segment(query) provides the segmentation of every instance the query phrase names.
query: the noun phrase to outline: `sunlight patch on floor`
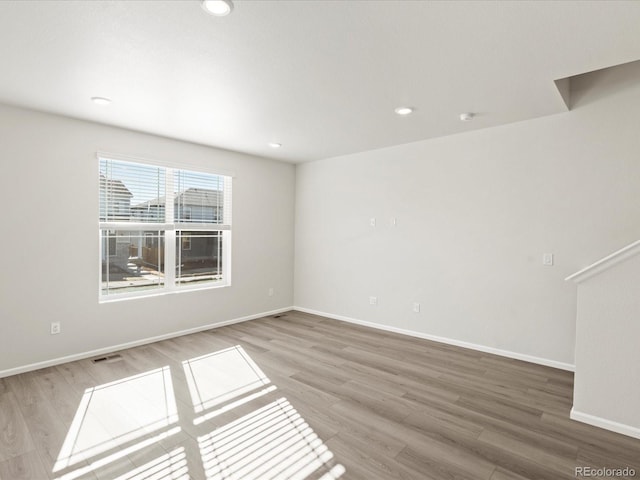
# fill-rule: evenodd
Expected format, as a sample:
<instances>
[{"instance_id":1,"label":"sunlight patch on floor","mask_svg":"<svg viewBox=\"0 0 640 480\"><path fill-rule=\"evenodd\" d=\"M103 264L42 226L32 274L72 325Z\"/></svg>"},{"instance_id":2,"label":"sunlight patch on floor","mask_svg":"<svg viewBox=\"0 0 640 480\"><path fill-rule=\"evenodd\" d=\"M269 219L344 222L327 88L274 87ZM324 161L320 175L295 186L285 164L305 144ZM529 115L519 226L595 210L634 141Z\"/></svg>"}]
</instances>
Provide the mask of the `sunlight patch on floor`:
<instances>
[{"instance_id":1,"label":"sunlight patch on floor","mask_svg":"<svg viewBox=\"0 0 640 480\"><path fill-rule=\"evenodd\" d=\"M109 455L103 456L99 456L88 465L77 468L67 473L55 477L55 480L73 480L90 473L126 457L129 455L148 447L150 447L164 439L181 432L181 427L175 427L167 431L125 448L121 448Z\"/></svg>"},{"instance_id":2,"label":"sunlight patch on floor","mask_svg":"<svg viewBox=\"0 0 640 480\"><path fill-rule=\"evenodd\" d=\"M285 398L281 398L224 426L198 438L207 480L254 480L281 479L302 480L320 468L326 468L328 476L333 474L327 464L334 456L304 420ZM324 478L339 478L330 476Z\"/></svg>"},{"instance_id":3,"label":"sunlight patch on floor","mask_svg":"<svg viewBox=\"0 0 640 480\"><path fill-rule=\"evenodd\" d=\"M184 447L179 447L166 454L159 457L125 474L115 478L114 480L189 480L186 456Z\"/></svg>"},{"instance_id":4,"label":"sunlight patch on floor","mask_svg":"<svg viewBox=\"0 0 640 480\"><path fill-rule=\"evenodd\" d=\"M236 346L182 362L195 411L198 413L231 400L270 383L270 381L241 346Z\"/></svg>"},{"instance_id":5,"label":"sunlight patch on floor","mask_svg":"<svg viewBox=\"0 0 640 480\"><path fill-rule=\"evenodd\" d=\"M332 467L329 472L328 472L323 475L317 480L335 480L341 477L346 471L345 467L341 464L337 464Z\"/></svg>"},{"instance_id":6,"label":"sunlight patch on floor","mask_svg":"<svg viewBox=\"0 0 640 480\"><path fill-rule=\"evenodd\" d=\"M53 470L57 472L82 460L88 460L97 455L118 448L127 443L171 425L178 421L177 409L169 367L164 367L103 385L86 389L64 442Z\"/></svg>"},{"instance_id":7,"label":"sunlight patch on floor","mask_svg":"<svg viewBox=\"0 0 640 480\"><path fill-rule=\"evenodd\" d=\"M277 389L240 345L181 362L183 369L172 373L181 385L184 375L193 406L183 404L179 414L170 366L163 367L85 390L54 467L55 480L76 480L82 477L104 476L118 480L190 480L189 468L205 473L207 480L336 480L345 473L344 467L336 463L333 455L286 398L282 397L274 401ZM197 439L197 447L188 442L157 451L163 440L182 431L181 425ZM140 466L133 465L130 455L144 456L147 449L151 460ZM213 425L214 417L219 426Z\"/></svg>"},{"instance_id":8,"label":"sunlight patch on floor","mask_svg":"<svg viewBox=\"0 0 640 480\"><path fill-rule=\"evenodd\" d=\"M240 399L225 405L219 409L208 412L200 417L196 417L193 421L193 425L199 425L209 420L232 410L242 405L246 404L270 393L278 388L274 385L271 386L252 394L246 396Z\"/></svg>"}]
</instances>

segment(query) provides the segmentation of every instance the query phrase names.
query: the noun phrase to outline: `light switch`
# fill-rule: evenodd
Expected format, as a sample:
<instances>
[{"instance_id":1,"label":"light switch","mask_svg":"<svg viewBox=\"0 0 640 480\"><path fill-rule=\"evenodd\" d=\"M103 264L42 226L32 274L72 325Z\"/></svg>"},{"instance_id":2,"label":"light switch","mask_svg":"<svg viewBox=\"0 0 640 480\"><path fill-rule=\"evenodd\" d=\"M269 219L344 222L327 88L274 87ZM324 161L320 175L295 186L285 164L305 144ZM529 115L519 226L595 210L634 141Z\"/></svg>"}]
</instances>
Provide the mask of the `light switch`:
<instances>
[{"instance_id":1,"label":"light switch","mask_svg":"<svg viewBox=\"0 0 640 480\"><path fill-rule=\"evenodd\" d=\"M553 254L551 253L544 253L543 256L543 265L548 266L553 266Z\"/></svg>"}]
</instances>

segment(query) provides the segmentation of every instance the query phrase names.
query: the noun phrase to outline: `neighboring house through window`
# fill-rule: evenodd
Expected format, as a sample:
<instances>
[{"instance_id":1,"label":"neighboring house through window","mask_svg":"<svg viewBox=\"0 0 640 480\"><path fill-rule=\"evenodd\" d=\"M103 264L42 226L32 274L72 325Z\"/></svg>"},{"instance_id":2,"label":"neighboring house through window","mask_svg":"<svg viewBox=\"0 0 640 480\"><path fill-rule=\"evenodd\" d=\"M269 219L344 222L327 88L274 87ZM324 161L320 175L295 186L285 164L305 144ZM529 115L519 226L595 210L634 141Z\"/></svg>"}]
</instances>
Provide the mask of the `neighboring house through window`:
<instances>
[{"instance_id":1,"label":"neighboring house through window","mask_svg":"<svg viewBox=\"0 0 640 480\"><path fill-rule=\"evenodd\" d=\"M108 255L111 256L116 256L117 254L117 247L116 249L117 244L116 241L110 241L107 246L108 250ZM110 238L114 238L115 236L115 231L110 231Z\"/></svg>"}]
</instances>

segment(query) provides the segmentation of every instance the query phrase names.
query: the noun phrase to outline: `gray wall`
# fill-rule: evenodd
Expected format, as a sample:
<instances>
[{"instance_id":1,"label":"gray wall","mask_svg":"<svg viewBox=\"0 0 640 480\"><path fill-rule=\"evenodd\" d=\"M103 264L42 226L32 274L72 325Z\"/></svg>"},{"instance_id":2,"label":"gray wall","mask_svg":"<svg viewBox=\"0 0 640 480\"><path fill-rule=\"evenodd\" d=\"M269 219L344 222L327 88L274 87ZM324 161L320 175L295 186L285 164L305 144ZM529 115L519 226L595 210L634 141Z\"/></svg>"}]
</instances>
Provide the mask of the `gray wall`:
<instances>
[{"instance_id":1,"label":"gray wall","mask_svg":"<svg viewBox=\"0 0 640 480\"><path fill-rule=\"evenodd\" d=\"M3 207L1 244L2 264L0 271L0 371L169 333L274 310L292 305L295 169L293 165L81 121L0 105L0 160L2 167L2 185L0 195ZM232 287L98 304L99 253L98 236L98 171L97 150L179 163L183 166L218 168L235 173L233 192ZM62 322L62 333L54 337L48 333L52 321ZM271 286L276 293L270 298L267 292Z\"/></svg>"},{"instance_id":2,"label":"gray wall","mask_svg":"<svg viewBox=\"0 0 640 480\"><path fill-rule=\"evenodd\" d=\"M546 361L574 364L576 287L563 278L640 237L640 136L637 111L640 106L640 66L634 64L572 80L573 111L534 120L305 164L297 168L295 292L295 306L391 327L531 356ZM554 253L555 266L542 266L542 254ZM412 302L421 303L421 313L412 313ZM378 306L369 306L369 296L378 296ZM377 217L377 227L369 226L370 217ZM397 218L397 226L391 226L391 218Z\"/></svg>"},{"instance_id":3,"label":"gray wall","mask_svg":"<svg viewBox=\"0 0 640 480\"><path fill-rule=\"evenodd\" d=\"M574 391L573 418L634 436L640 439L640 356L639 352L640 330L640 256L636 247L636 255L581 282L578 287L578 309L576 341L576 369Z\"/></svg>"}]
</instances>

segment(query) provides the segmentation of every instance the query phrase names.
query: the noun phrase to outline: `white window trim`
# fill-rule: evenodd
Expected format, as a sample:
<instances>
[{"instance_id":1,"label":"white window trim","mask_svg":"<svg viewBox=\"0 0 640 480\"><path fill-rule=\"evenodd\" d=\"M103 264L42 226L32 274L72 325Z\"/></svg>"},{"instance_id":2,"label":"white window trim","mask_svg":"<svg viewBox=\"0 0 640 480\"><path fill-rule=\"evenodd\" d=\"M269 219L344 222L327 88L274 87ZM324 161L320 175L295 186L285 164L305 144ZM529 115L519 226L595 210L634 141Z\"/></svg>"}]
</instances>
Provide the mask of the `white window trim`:
<instances>
[{"instance_id":1,"label":"white window trim","mask_svg":"<svg viewBox=\"0 0 640 480\"><path fill-rule=\"evenodd\" d=\"M216 224L173 222L99 222L98 235L98 271L102 272L102 243L101 232L105 230L128 231L164 231L164 285L160 287L119 293L103 294L102 275L98 275L98 285L99 303L106 303L137 298L145 298L169 294L222 288L231 286L231 226L229 220L231 216L231 209L225 204L224 220L228 222L224 224ZM186 284L176 284L175 273L176 260L175 256L176 234L177 230L222 232L222 280L209 282L205 284L190 285ZM97 156L98 160L119 160L138 163L142 163L152 166L165 168L165 192L173 192L174 170L187 170L222 176L225 182L225 190L231 187L230 183L234 175L176 163L169 164L164 162L128 156L105 154L98 151ZM165 219L174 218L174 201L165 201ZM166 266L172 264L172 269Z\"/></svg>"}]
</instances>

